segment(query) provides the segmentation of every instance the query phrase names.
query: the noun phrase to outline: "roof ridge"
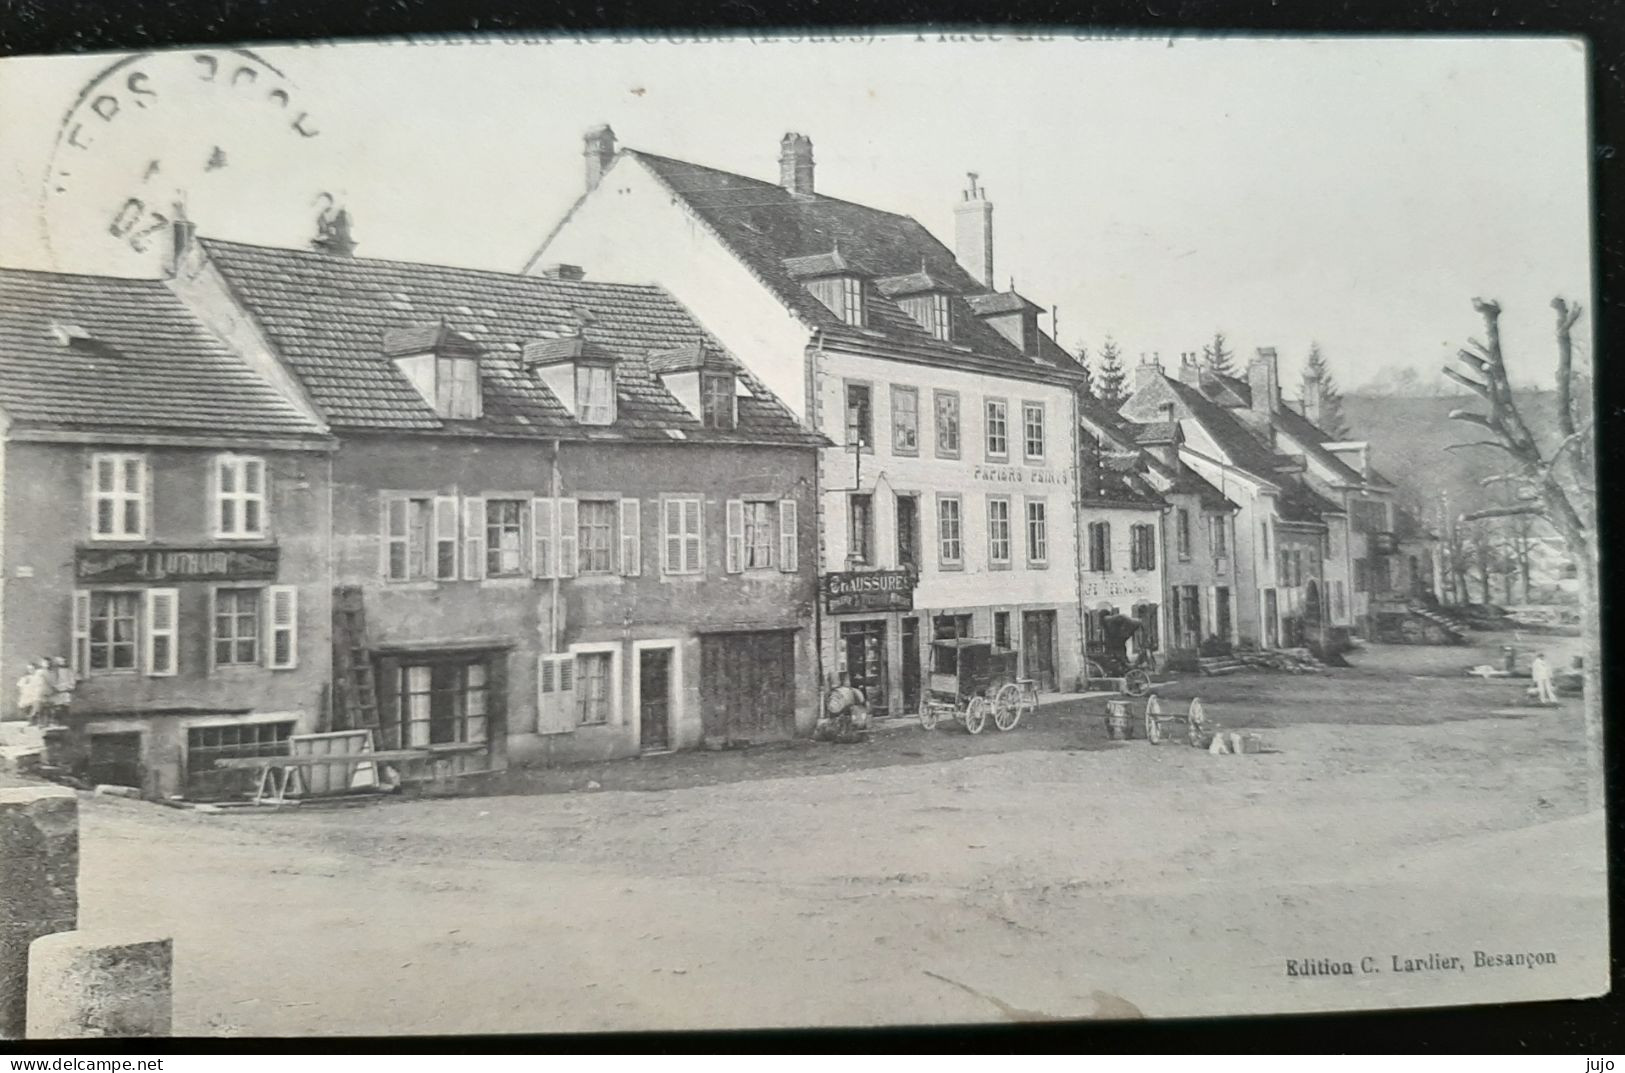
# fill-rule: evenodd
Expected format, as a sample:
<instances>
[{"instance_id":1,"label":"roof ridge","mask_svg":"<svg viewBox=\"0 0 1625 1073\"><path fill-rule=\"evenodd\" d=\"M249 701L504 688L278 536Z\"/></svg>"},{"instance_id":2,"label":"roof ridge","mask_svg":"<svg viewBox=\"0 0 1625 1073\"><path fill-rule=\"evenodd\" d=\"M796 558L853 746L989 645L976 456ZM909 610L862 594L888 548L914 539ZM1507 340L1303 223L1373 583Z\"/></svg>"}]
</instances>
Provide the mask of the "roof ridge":
<instances>
[{"instance_id":1,"label":"roof ridge","mask_svg":"<svg viewBox=\"0 0 1625 1073\"><path fill-rule=\"evenodd\" d=\"M624 146L621 151L643 157L672 163L744 181L788 194L778 183L690 161ZM800 197L848 205L910 222L923 227L912 215L893 211L816 191L810 195L800 195ZM784 208L794 208L798 202L782 202ZM753 207L780 207L776 203Z\"/></svg>"},{"instance_id":2,"label":"roof ridge","mask_svg":"<svg viewBox=\"0 0 1625 1073\"><path fill-rule=\"evenodd\" d=\"M162 288L165 281L162 277L135 277L115 276L96 273L74 272L0 265L0 275L25 275L68 280L82 280L121 285L142 285L152 288Z\"/></svg>"},{"instance_id":3,"label":"roof ridge","mask_svg":"<svg viewBox=\"0 0 1625 1073\"><path fill-rule=\"evenodd\" d=\"M597 280L574 280L489 268L455 265L434 261L335 254L291 247L251 243L200 235L198 242L215 247L231 247L297 256L337 264L352 264L360 262L376 265L389 265L417 269L429 268L499 277L528 284L548 285L559 284L577 288L605 288L635 291L672 297L660 284Z\"/></svg>"}]
</instances>

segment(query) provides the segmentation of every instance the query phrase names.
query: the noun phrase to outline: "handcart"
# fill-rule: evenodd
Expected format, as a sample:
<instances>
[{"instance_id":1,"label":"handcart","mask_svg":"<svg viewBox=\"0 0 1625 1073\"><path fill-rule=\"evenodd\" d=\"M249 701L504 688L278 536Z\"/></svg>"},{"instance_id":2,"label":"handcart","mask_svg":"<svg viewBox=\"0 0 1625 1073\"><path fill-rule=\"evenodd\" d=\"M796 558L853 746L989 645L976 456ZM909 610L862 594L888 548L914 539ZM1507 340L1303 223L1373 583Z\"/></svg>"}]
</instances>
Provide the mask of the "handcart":
<instances>
[{"instance_id":1,"label":"handcart","mask_svg":"<svg viewBox=\"0 0 1625 1073\"><path fill-rule=\"evenodd\" d=\"M1144 717L1145 736L1151 745L1159 744L1166 738L1172 740L1169 730L1165 729L1165 724L1184 723L1184 741L1196 747L1203 735L1206 721L1205 712L1199 698L1192 698L1187 712L1183 715L1176 713L1164 713L1158 696L1153 692L1147 699Z\"/></svg>"},{"instance_id":2,"label":"handcart","mask_svg":"<svg viewBox=\"0 0 1625 1073\"><path fill-rule=\"evenodd\" d=\"M1141 622L1128 616L1113 614L1106 617L1103 623L1105 644L1087 646L1084 656L1083 665L1086 690L1103 687L1131 696L1143 696L1150 690L1152 665L1149 650L1142 646L1132 661L1127 654L1127 642L1142 629Z\"/></svg>"},{"instance_id":3,"label":"handcart","mask_svg":"<svg viewBox=\"0 0 1625 1073\"><path fill-rule=\"evenodd\" d=\"M932 645L928 693L921 711L921 727L930 731L945 719L959 722L972 734L981 734L990 716L999 731L1013 730L1024 715L1034 710L1037 700L1036 682L1017 676L1018 652L995 648L990 642L966 638L937 640Z\"/></svg>"}]
</instances>

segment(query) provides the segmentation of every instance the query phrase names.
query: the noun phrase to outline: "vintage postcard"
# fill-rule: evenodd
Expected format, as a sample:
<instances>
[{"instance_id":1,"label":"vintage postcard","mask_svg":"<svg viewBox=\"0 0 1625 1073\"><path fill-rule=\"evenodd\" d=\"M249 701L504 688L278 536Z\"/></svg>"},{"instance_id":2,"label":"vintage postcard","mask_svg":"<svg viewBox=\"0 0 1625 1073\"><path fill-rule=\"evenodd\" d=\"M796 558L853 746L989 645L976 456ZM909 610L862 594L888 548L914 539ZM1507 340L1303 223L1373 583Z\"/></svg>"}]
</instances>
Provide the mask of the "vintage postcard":
<instances>
[{"instance_id":1,"label":"vintage postcard","mask_svg":"<svg viewBox=\"0 0 1625 1073\"><path fill-rule=\"evenodd\" d=\"M903 30L816 35L645 35L394 40L0 59L0 1035L406 1035L1162 1018L1453 1005L1599 995L1609 984L1602 788L1586 46L1563 38L1215 39Z\"/></svg>"}]
</instances>

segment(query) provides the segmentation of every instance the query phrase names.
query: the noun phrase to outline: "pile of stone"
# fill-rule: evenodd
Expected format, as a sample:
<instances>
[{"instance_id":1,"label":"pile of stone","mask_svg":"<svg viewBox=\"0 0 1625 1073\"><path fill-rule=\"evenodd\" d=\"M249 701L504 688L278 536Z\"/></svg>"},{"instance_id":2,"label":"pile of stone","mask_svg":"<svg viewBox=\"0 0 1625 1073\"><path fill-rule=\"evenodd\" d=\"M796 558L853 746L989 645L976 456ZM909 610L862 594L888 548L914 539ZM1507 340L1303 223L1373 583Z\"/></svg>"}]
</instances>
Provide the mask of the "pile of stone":
<instances>
[{"instance_id":1,"label":"pile of stone","mask_svg":"<svg viewBox=\"0 0 1625 1073\"><path fill-rule=\"evenodd\" d=\"M1295 674L1327 672L1326 666L1307 649L1308 648L1293 648L1256 651L1238 651L1233 658L1247 667Z\"/></svg>"}]
</instances>

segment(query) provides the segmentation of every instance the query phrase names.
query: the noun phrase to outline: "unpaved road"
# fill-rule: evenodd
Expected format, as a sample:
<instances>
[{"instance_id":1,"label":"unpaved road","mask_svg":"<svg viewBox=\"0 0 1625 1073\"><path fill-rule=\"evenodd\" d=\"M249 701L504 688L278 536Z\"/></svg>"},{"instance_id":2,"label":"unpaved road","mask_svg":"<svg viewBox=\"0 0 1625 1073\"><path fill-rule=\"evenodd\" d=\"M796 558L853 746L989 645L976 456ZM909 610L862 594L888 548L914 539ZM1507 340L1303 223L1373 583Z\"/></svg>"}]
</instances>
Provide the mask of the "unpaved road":
<instances>
[{"instance_id":1,"label":"unpaved road","mask_svg":"<svg viewBox=\"0 0 1625 1073\"><path fill-rule=\"evenodd\" d=\"M1550 710L1517 707L1518 686L1441 677L1483 657L1472 650L1372 648L1355 667L1323 678L1253 675L1196 683L1212 716L1230 728L1261 727L1274 752L1221 758L1184 747L1102 743L1097 719L1058 707L990 744L947 732L897 731L871 746L799 746L768 762L701 756L637 762L660 789L488 796L252 815L191 813L115 798L86 797L83 812L82 926L137 926L176 937L176 1031L209 1034L386 1034L959 1022L1031 1017L1170 1016L1511 1000L1599 993L1608 979L1602 819L1584 815L1578 702ZM1553 967L1394 973L1390 957L1459 956L1471 964L1474 952L1553 951ZM1289 978L1286 959L1366 959L1382 971L1335 977Z\"/></svg>"}]
</instances>

